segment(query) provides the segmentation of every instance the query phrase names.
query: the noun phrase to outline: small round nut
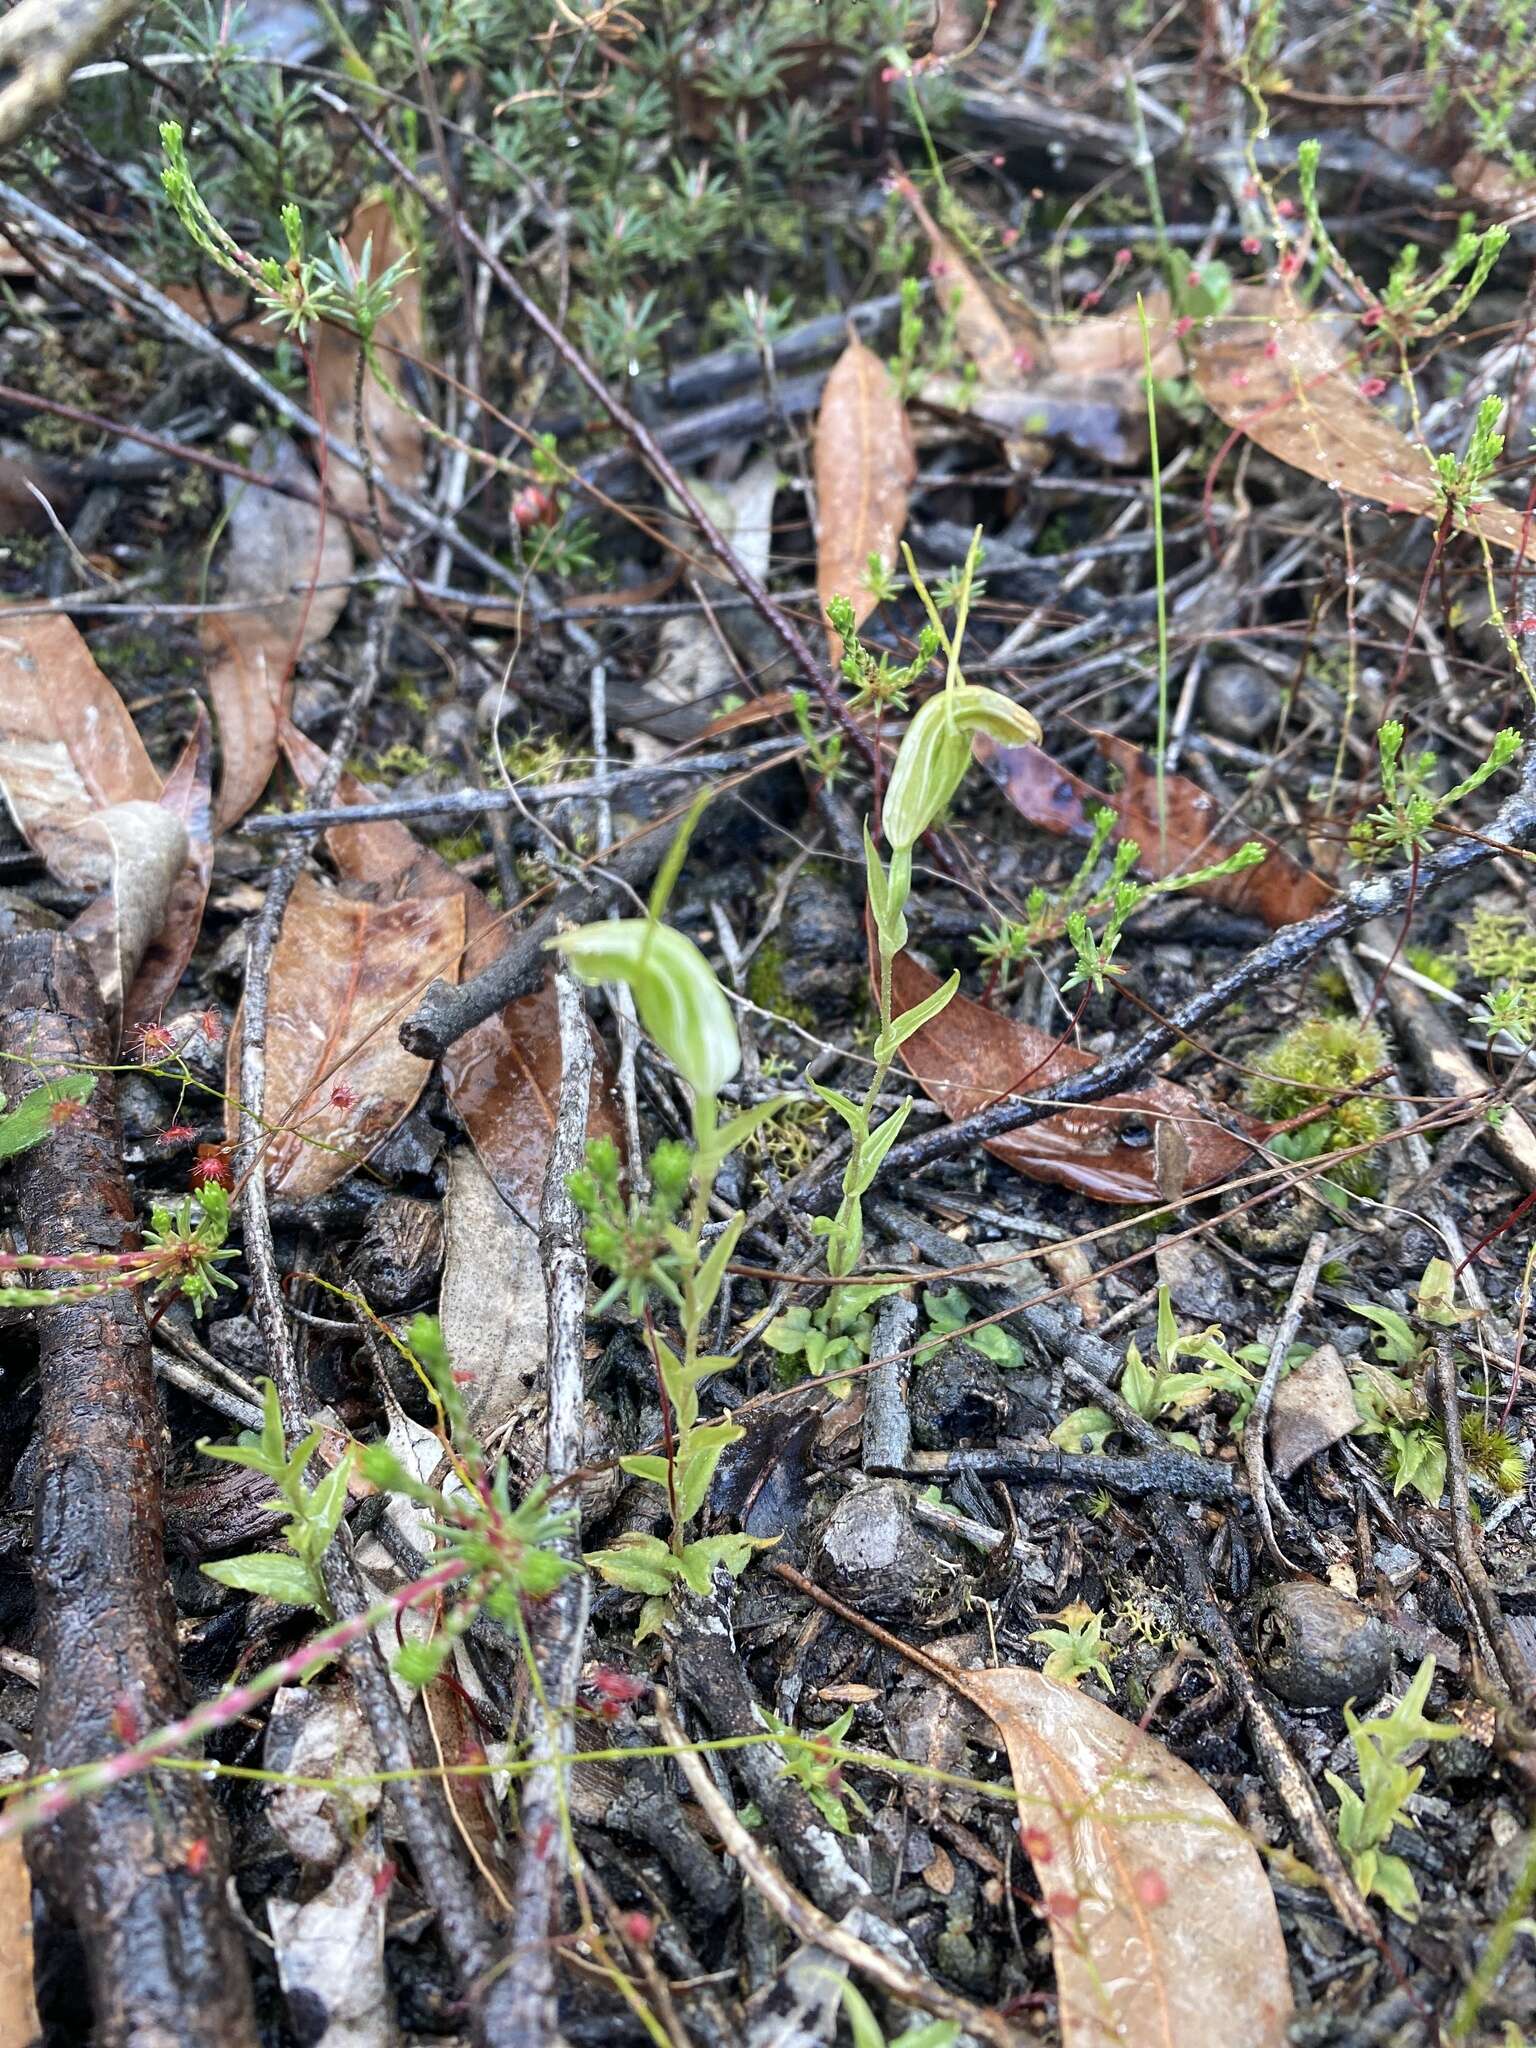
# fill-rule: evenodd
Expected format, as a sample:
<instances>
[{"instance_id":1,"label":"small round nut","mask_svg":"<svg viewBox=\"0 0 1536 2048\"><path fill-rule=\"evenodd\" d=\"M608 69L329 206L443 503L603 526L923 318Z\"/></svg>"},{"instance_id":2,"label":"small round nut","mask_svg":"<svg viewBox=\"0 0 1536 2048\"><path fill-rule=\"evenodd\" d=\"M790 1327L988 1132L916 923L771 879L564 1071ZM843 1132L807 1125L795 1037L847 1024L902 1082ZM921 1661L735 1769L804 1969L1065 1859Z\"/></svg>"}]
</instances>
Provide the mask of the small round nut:
<instances>
[{"instance_id":1,"label":"small round nut","mask_svg":"<svg viewBox=\"0 0 1536 2048\"><path fill-rule=\"evenodd\" d=\"M1300 1579L1264 1588L1253 1601L1253 1627L1259 1673L1267 1685L1283 1699L1302 1707L1329 1707L1378 1694L1391 1676L1391 1640L1383 1620L1318 1580Z\"/></svg>"}]
</instances>

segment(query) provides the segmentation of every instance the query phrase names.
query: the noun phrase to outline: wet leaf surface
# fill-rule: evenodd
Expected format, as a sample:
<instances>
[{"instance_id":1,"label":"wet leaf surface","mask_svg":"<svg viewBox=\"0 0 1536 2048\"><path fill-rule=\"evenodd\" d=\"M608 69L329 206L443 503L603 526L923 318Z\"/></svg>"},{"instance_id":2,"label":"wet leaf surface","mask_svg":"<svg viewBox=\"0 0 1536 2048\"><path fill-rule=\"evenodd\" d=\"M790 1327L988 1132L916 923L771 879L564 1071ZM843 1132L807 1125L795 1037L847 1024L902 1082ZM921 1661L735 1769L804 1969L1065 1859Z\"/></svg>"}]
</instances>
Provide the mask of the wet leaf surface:
<instances>
[{"instance_id":1,"label":"wet leaf surface","mask_svg":"<svg viewBox=\"0 0 1536 2048\"><path fill-rule=\"evenodd\" d=\"M1220 2042L1223 2048L1283 2048L1293 2009L1286 1952L1273 1896L1255 1847L1213 1791L1163 1744L1087 1695L1028 1668L956 1671L948 1681L994 1721L1007 1748L1024 1838L1051 1931L1064 2048L1190 2048L1194 2042Z\"/></svg>"},{"instance_id":2,"label":"wet leaf surface","mask_svg":"<svg viewBox=\"0 0 1536 2048\"><path fill-rule=\"evenodd\" d=\"M164 925L174 892L188 861L189 838L181 817L161 804L136 801L102 809L80 825L80 836L104 848L110 869L106 890L75 920L71 928L89 955L115 1034L120 1036L124 999L151 944Z\"/></svg>"},{"instance_id":3,"label":"wet leaf surface","mask_svg":"<svg viewBox=\"0 0 1536 2048\"><path fill-rule=\"evenodd\" d=\"M199 629L208 662L207 685L215 716L221 768L216 818L221 832L237 822L260 799L278 758L278 731L290 697L293 665L301 653L327 639L347 602L354 555L344 524L312 503L226 477L227 544L221 560L223 603L245 605L247 609L207 613ZM251 451L251 468L318 493L318 480L289 439L269 433Z\"/></svg>"},{"instance_id":4,"label":"wet leaf surface","mask_svg":"<svg viewBox=\"0 0 1536 2048\"><path fill-rule=\"evenodd\" d=\"M904 406L883 360L855 339L838 359L825 388L815 434L815 474L820 524L817 578L818 599L823 615L830 597L841 594L852 602L856 619L861 623L875 606L868 585L868 561L873 554L888 568L896 562L897 544L906 521L909 489L917 469Z\"/></svg>"},{"instance_id":5,"label":"wet leaf surface","mask_svg":"<svg viewBox=\"0 0 1536 2048\"><path fill-rule=\"evenodd\" d=\"M19 830L56 876L75 887L94 890L107 886L111 867L110 849L99 836L82 835L79 828L96 812L129 802L158 803L162 784L119 694L95 662L77 628L62 614L8 618L0 613L0 787Z\"/></svg>"},{"instance_id":6,"label":"wet leaf surface","mask_svg":"<svg viewBox=\"0 0 1536 2048\"><path fill-rule=\"evenodd\" d=\"M1103 1201L1129 1203L1172 1198L1185 1190L1210 1185L1255 1159L1255 1148L1222 1126L1188 1089L1158 1080L1145 1087L1058 1113L1044 1122L989 1141L987 1149L1028 1177L1072 1188ZM902 1057L926 1094L957 1121L1011 1094L1035 1094L1096 1064L1092 1056L957 993L943 1011L902 1044ZM940 986L937 978L907 953L894 963L893 996L896 1015L915 1006ZM1158 1144L1158 1125L1172 1125L1189 1149L1180 1188L1161 1186L1160 1167L1170 1148Z\"/></svg>"},{"instance_id":7,"label":"wet leaf surface","mask_svg":"<svg viewBox=\"0 0 1536 2048\"><path fill-rule=\"evenodd\" d=\"M1440 495L1429 450L1406 434L1384 407L1391 366L1377 375L1361 353L1364 331L1339 317L1308 313L1285 294L1266 287L1246 287L1235 292L1230 314L1203 324L1192 339L1194 379L1204 399L1227 425L1240 431L1268 453L1334 488L1398 511L1440 518ZM1489 499L1467 514L1467 526L1490 542L1518 551L1531 550L1523 514Z\"/></svg>"},{"instance_id":8,"label":"wet leaf surface","mask_svg":"<svg viewBox=\"0 0 1536 2048\"><path fill-rule=\"evenodd\" d=\"M362 1162L412 1108L428 1076L431 1064L404 1051L398 1040L398 1023L430 978L456 979L464 942L463 903L454 897L416 898L384 904L356 901L306 875L300 877L284 918L273 960L269 1005L267 1119L278 1130L265 1147L266 1177L273 1190L295 1198L321 1193ZM231 1032L229 1090L232 1100L238 1093L239 1030Z\"/></svg>"},{"instance_id":9,"label":"wet leaf surface","mask_svg":"<svg viewBox=\"0 0 1536 2048\"><path fill-rule=\"evenodd\" d=\"M124 1036L146 1023L158 1021L188 966L200 932L213 867L212 774L211 728L206 711L200 706L194 731L165 781L160 799L161 807L181 820L186 839L185 861L172 887L162 923L143 954L123 1011Z\"/></svg>"},{"instance_id":10,"label":"wet leaf surface","mask_svg":"<svg viewBox=\"0 0 1536 2048\"><path fill-rule=\"evenodd\" d=\"M556 1001L552 980L537 991L517 999L458 1039L442 1060L445 1087L484 1165L503 1198L526 1223L537 1227L545 1170L556 1117L561 1066ZM383 820L364 826L330 828L325 845L343 877L376 885L391 895L446 896L463 902L465 923L464 979L481 971L500 953L512 929L477 890L398 821ZM618 1137L618 1127L611 1107L608 1059L594 1033L596 1060L589 1131ZM310 783L324 758L320 749L290 725L284 732L284 751L302 783ZM360 783L345 775L337 794L338 803L365 805L373 799Z\"/></svg>"},{"instance_id":11,"label":"wet leaf surface","mask_svg":"<svg viewBox=\"0 0 1536 2048\"><path fill-rule=\"evenodd\" d=\"M1087 841L1092 835L1092 815L1100 808L1111 808L1119 819L1118 836L1135 840L1142 852L1137 871L1154 880L1218 863L1251 839L1264 844L1268 855L1261 865L1202 884L1195 893L1278 927L1319 913L1333 898L1328 884L1261 832L1243 829L1239 820L1222 823L1221 807L1189 778L1170 773L1163 780L1164 809L1160 812L1155 762L1143 750L1112 734L1097 731L1093 736L1102 758L1120 774L1120 788L1102 792L1035 746L1003 749L983 740L975 749L1022 816L1040 829Z\"/></svg>"}]
</instances>

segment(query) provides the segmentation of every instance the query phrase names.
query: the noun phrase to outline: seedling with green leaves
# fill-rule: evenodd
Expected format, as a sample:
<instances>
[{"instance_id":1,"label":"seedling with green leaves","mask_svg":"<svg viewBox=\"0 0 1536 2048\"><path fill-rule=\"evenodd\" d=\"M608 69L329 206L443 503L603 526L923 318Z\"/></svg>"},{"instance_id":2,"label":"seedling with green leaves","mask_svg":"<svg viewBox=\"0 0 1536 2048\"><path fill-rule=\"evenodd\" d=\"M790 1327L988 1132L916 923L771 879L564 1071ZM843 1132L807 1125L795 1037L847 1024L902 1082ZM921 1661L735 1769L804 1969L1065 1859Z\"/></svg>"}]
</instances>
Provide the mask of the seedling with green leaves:
<instances>
[{"instance_id":1,"label":"seedling with green leaves","mask_svg":"<svg viewBox=\"0 0 1536 2048\"><path fill-rule=\"evenodd\" d=\"M197 1447L208 1457L262 1473L272 1482L277 1497L271 1504L289 1515L280 1532L288 1551L251 1553L203 1566L204 1574L222 1585L314 1611L330 1620L332 1611L319 1565L345 1511L351 1466L350 1452L338 1458L313 1488L305 1477L324 1437L317 1428L288 1449L276 1387L269 1379L262 1381L263 1425L259 1432L247 1431L235 1445L221 1445L202 1440Z\"/></svg>"},{"instance_id":2,"label":"seedling with green leaves","mask_svg":"<svg viewBox=\"0 0 1536 2048\"><path fill-rule=\"evenodd\" d=\"M1050 1652L1042 1669L1046 1677L1075 1688L1083 1677L1091 1677L1112 1692L1113 1681L1107 1660L1113 1651L1102 1640L1102 1614L1084 1602L1076 1600L1053 1617L1062 1626L1033 1630L1028 1639L1046 1646Z\"/></svg>"},{"instance_id":3,"label":"seedling with green leaves","mask_svg":"<svg viewBox=\"0 0 1536 2048\"><path fill-rule=\"evenodd\" d=\"M1364 864L1378 864L1400 856L1416 861L1430 850L1430 832L1442 824L1444 816L1501 769L1513 762L1522 749L1521 736L1511 728L1498 732L1484 761L1447 791L1439 794L1432 785L1438 758L1431 749L1410 757L1403 754L1404 728L1399 721L1387 721L1377 734L1383 802L1360 821L1351 835L1350 847L1354 858Z\"/></svg>"},{"instance_id":4,"label":"seedling with green leaves","mask_svg":"<svg viewBox=\"0 0 1536 2048\"><path fill-rule=\"evenodd\" d=\"M230 1219L229 1196L223 1188L211 1182L194 1197L184 1197L173 1206L155 1204L142 1248L120 1253L0 1254L0 1273L41 1273L80 1276L70 1284L56 1287L0 1286L0 1307L44 1307L90 1299L121 1288L140 1289L165 1304L179 1292L199 1317L220 1288L233 1290L235 1283L219 1269L239 1254L226 1243Z\"/></svg>"},{"instance_id":5,"label":"seedling with green leaves","mask_svg":"<svg viewBox=\"0 0 1536 2048\"><path fill-rule=\"evenodd\" d=\"M573 972L589 984L622 983L631 989L641 1025L689 1086L693 1099L693 1148L666 1156L657 1194L619 1203L616 1157L599 1146L589 1149L586 1173L573 1176L571 1192L588 1217L588 1245L596 1258L618 1260L610 1300L621 1290L644 1316L661 1399L663 1449L621 1459L624 1470L662 1490L670 1526L667 1538L633 1530L586 1560L610 1583L645 1596L636 1639L658 1631L677 1592L706 1595L717 1567L738 1576L760 1541L741 1534L689 1537L688 1527L704 1506L720 1456L745 1433L733 1422L701 1420L699 1387L733 1361L704 1351L704 1333L746 1217L739 1211L710 1239L710 1203L717 1175L727 1156L779 1109L783 1097L760 1103L721 1123L718 1095L740 1066L740 1047L731 1011L714 973L693 941L660 921L707 793L693 805L653 886L648 915L580 927L551 942ZM682 1343L680 1353L656 1328L647 1299L653 1289L676 1312Z\"/></svg>"},{"instance_id":6,"label":"seedling with green leaves","mask_svg":"<svg viewBox=\"0 0 1536 2048\"><path fill-rule=\"evenodd\" d=\"M1234 1433L1240 1432L1258 1387L1255 1374L1228 1350L1221 1331L1214 1325L1199 1333L1180 1332L1166 1286L1159 1291L1154 1363L1148 1366L1134 1340L1128 1346L1118 1389L1122 1399L1145 1421L1161 1424L1165 1417L1181 1417L1206 1405L1215 1395L1222 1394L1236 1402L1231 1424ZM1099 1453L1119 1425L1103 1407L1089 1406L1073 1411L1051 1432L1051 1442L1070 1452ZM1187 1431L1169 1431L1169 1442L1198 1451L1197 1440ZM1184 1361L1193 1361L1199 1370L1183 1370Z\"/></svg>"},{"instance_id":7,"label":"seedling with green leaves","mask_svg":"<svg viewBox=\"0 0 1536 2048\"><path fill-rule=\"evenodd\" d=\"M1333 1771L1325 1773L1339 1800L1337 1835L1362 1893L1380 1897L1402 1920L1415 1921L1419 1908L1418 1892L1408 1863L1383 1847L1396 1827L1415 1825L1405 1807L1423 1779L1423 1765L1407 1766L1401 1760L1407 1751L1426 1742L1452 1740L1462 1732L1456 1725L1429 1721L1423 1713L1435 1670L1434 1657L1426 1656L1402 1700L1388 1715L1359 1722L1348 1705L1343 1709L1361 1786L1359 1792Z\"/></svg>"},{"instance_id":8,"label":"seedling with green leaves","mask_svg":"<svg viewBox=\"0 0 1536 2048\"><path fill-rule=\"evenodd\" d=\"M839 1751L853 1722L855 1710L851 1705L815 1737L806 1737L768 1709L761 1715L785 1753L782 1775L798 1783L825 1820L838 1834L851 1834L847 1808L850 1803L863 1819L873 1818L867 1804L845 1780Z\"/></svg>"}]
</instances>

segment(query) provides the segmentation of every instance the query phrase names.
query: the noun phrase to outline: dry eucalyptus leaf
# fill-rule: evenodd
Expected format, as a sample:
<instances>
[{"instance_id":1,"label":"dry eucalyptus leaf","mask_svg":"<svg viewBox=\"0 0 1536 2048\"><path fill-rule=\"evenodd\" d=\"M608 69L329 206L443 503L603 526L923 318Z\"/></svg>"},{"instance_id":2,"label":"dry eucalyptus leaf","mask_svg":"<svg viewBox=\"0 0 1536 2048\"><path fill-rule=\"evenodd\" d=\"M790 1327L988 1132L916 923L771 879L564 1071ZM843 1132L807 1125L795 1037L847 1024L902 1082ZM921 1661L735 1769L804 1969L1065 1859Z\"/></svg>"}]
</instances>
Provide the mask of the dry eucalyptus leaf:
<instances>
[{"instance_id":1,"label":"dry eucalyptus leaf","mask_svg":"<svg viewBox=\"0 0 1536 2048\"><path fill-rule=\"evenodd\" d=\"M151 944L164 925L174 893L187 862L190 842L182 819L161 804L134 800L99 811L80 825L79 837L102 848L109 879L104 893L76 919L71 930L87 950L110 1018L120 1027L125 997Z\"/></svg>"},{"instance_id":2,"label":"dry eucalyptus leaf","mask_svg":"<svg viewBox=\"0 0 1536 2048\"><path fill-rule=\"evenodd\" d=\"M287 708L293 667L300 654L328 638L347 601L355 555L344 523L308 497L294 497L226 476L227 543L222 559L223 602L248 608L205 614L199 631L209 662L207 683L216 718L221 761L217 824L222 831L238 821L261 797L278 758L278 729ZM290 440L275 432L262 436L251 449L251 468L319 496L319 481Z\"/></svg>"},{"instance_id":3,"label":"dry eucalyptus leaf","mask_svg":"<svg viewBox=\"0 0 1536 2048\"><path fill-rule=\"evenodd\" d=\"M480 1158L504 1198L529 1226L537 1226L545 1171L556 1120L561 1069L556 998L548 980L537 992L518 998L459 1038L441 1060L445 1086ZM492 962L510 935L510 923L491 909L484 896L398 821L330 828L325 845L343 876L397 895L456 897L464 904L466 945L462 973L467 980ZM594 1033L595 1061L589 1134L618 1137L619 1127L611 1105L609 1069L605 1051ZM324 760L322 751L290 724L283 733L283 748L301 782L310 785ZM373 800L362 784L343 776L335 801L362 808Z\"/></svg>"},{"instance_id":4,"label":"dry eucalyptus leaf","mask_svg":"<svg viewBox=\"0 0 1536 2048\"><path fill-rule=\"evenodd\" d=\"M383 905L354 900L301 875L285 913L272 963L267 1041L266 1117L278 1134L266 1140L266 1178L273 1191L295 1198L321 1193L362 1162L412 1108L427 1078L431 1064L404 1051L397 1025L432 977L455 981L464 946L464 904L454 897L415 898ZM240 1030L231 1032L229 1135L236 1135Z\"/></svg>"},{"instance_id":5,"label":"dry eucalyptus leaf","mask_svg":"<svg viewBox=\"0 0 1536 2048\"><path fill-rule=\"evenodd\" d=\"M1370 375L1346 321L1307 311L1282 290L1258 286L1237 289L1229 313L1202 324L1192 338L1194 379L1204 399L1227 425L1242 432L1268 453L1336 489L1396 511L1440 518L1441 496L1430 451L1403 431L1368 390ZM1467 515L1467 527L1489 541L1520 552L1532 547L1524 515L1489 498Z\"/></svg>"},{"instance_id":6,"label":"dry eucalyptus leaf","mask_svg":"<svg viewBox=\"0 0 1536 2048\"><path fill-rule=\"evenodd\" d=\"M974 365L983 384L1003 390L1020 377L1048 368L1051 363L1044 325L1035 314L1015 301L1004 316L987 287L978 279L953 242L935 222L914 186L903 178L897 187L914 213L930 244L929 272L939 302L955 321L955 338L962 353Z\"/></svg>"},{"instance_id":7,"label":"dry eucalyptus leaf","mask_svg":"<svg viewBox=\"0 0 1536 2048\"><path fill-rule=\"evenodd\" d=\"M23 1840L14 1836L0 1843L0 2048L30 2048L41 2036L41 2024L35 2003L33 1977L32 1893Z\"/></svg>"},{"instance_id":8,"label":"dry eucalyptus leaf","mask_svg":"<svg viewBox=\"0 0 1536 2048\"><path fill-rule=\"evenodd\" d=\"M817 589L823 615L832 596L842 595L852 603L856 621L862 622L874 608L875 599L868 587L868 564L873 555L888 569L895 565L899 538L907 519L908 491L917 471L911 435L901 397L883 361L855 338L838 359L825 388L815 434L815 474L819 519ZM836 635L832 636L834 657L841 649Z\"/></svg>"},{"instance_id":9,"label":"dry eucalyptus leaf","mask_svg":"<svg viewBox=\"0 0 1536 2048\"><path fill-rule=\"evenodd\" d=\"M988 1150L1028 1177L1076 1189L1101 1201L1131 1203L1177 1198L1173 1189L1160 1185L1159 1164L1168 1154L1153 1141L1158 1124L1171 1122L1188 1145L1178 1194L1214 1183L1254 1159L1256 1150L1215 1120L1191 1090L1160 1080L1096 1103L1065 1108L1041 1122L987 1141ZM1097 1063L1091 1055L957 993L940 1013L905 1041L901 1055L926 1094L957 1121L1011 1095L1033 1096ZM894 962L893 987L895 1014L900 1015L933 993L939 980L906 952Z\"/></svg>"},{"instance_id":10,"label":"dry eucalyptus leaf","mask_svg":"<svg viewBox=\"0 0 1536 2048\"><path fill-rule=\"evenodd\" d=\"M1220 2043L1222 2048L1283 2048L1293 2010L1285 1948L1272 1892L1254 1846L1213 1791L1165 1746L1084 1693L1026 1668L955 1671L949 1681L994 1721L1008 1752L1024 1843L1033 1863L1051 1931L1064 2048L1189 2048L1196 2043Z\"/></svg>"},{"instance_id":11,"label":"dry eucalyptus leaf","mask_svg":"<svg viewBox=\"0 0 1536 2048\"><path fill-rule=\"evenodd\" d=\"M377 376L364 369L361 399L363 436L377 472L402 489L415 492L423 479L428 438L421 424L392 400ZM327 324L320 327L315 344L316 375L323 414L332 432L351 446L358 446L355 406L358 345L342 328ZM398 284L394 304L376 326L376 344L384 367L398 390L407 390L411 364L424 354L422 305L419 272L413 267ZM353 260L359 263L370 242L370 274L378 279L401 257L411 254L401 237L389 199L379 196L358 206L342 239ZM363 472L333 461L327 478L330 495L337 507L362 521L371 519L368 485ZM387 527L393 523L388 507L380 500L378 514Z\"/></svg>"},{"instance_id":12,"label":"dry eucalyptus leaf","mask_svg":"<svg viewBox=\"0 0 1536 2048\"><path fill-rule=\"evenodd\" d=\"M211 729L206 711L200 704L194 731L166 779L160 798L161 807L180 820L186 835L187 850L184 864L173 885L160 928L143 953L123 1009L122 1029L125 1035L147 1023L158 1022L189 963L200 932L213 865L213 833L211 787Z\"/></svg>"},{"instance_id":13,"label":"dry eucalyptus leaf","mask_svg":"<svg viewBox=\"0 0 1536 2048\"><path fill-rule=\"evenodd\" d=\"M473 1150L460 1150L451 1157L445 1212L445 1257L440 1306L444 1340L457 1372L464 1374L463 1395L473 1426L482 1438L497 1426L543 1381L547 1346L546 1295L538 1233L504 1201Z\"/></svg>"},{"instance_id":14,"label":"dry eucalyptus leaf","mask_svg":"<svg viewBox=\"0 0 1536 2048\"><path fill-rule=\"evenodd\" d=\"M74 887L94 891L107 885L112 853L100 836L82 836L79 829L94 813L130 802L157 803L161 781L117 692L98 667L76 627L63 615L6 616L0 611L0 790L20 832L57 877Z\"/></svg>"}]
</instances>

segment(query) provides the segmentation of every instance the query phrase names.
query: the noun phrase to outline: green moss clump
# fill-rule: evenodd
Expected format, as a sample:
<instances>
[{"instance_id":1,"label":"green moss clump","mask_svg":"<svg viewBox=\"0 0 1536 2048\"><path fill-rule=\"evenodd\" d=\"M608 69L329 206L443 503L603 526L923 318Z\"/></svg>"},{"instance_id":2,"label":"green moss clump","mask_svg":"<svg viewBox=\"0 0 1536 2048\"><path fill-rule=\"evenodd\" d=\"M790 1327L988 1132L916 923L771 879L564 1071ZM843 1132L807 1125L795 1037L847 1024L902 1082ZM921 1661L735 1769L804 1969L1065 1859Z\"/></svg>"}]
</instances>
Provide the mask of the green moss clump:
<instances>
[{"instance_id":1,"label":"green moss clump","mask_svg":"<svg viewBox=\"0 0 1536 2048\"><path fill-rule=\"evenodd\" d=\"M1304 1114L1329 1098L1349 1090L1360 1090L1368 1077L1389 1062L1385 1038L1376 1026L1344 1017L1314 1016L1285 1033L1262 1059L1263 1073L1249 1082L1248 1102L1257 1115L1281 1123ZM1271 1140L1279 1156L1296 1160L1318 1159L1385 1136L1394 1123L1390 1104L1382 1096L1362 1091L1332 1105L1323 1116ZM1324 1167L1326 1176L1348 1192L1369 1193L1377 1186L1378 1174L1370 1155L1362 1154Z\"/></svg>"},{"instance_id":2,"label":"green moss clump","mask_svg":"<svg viewBox=\"0 0 1536 2048\"><path fill-rule=\"evenodd\" d=\"M786 957L782 946L770 941L759 948L749 967L747 990L750 999L762 1009L808 1029L814 1027L815 1019L807 1005L789 996L785 990L783 978Z\"/></svg>"},{"instance_id":3,"label":"green moss clump","mask_svg":"<svg viewBox=\"0 0 1536 2048\"><path fill-rule=\"evenodd\" d=\"M1525 1457L1509 1435L1473 1410L1461 1416L1461 1433L1469 1472L1485 1481L1506 1498L1520 1493L1525 1485L1527 1468Z\"/></svg>"},{"instance_id":4,"label":"green moss clump","mask_svg":"<svg viewBox=\"0 0 1536 2048\"><path fill-rule=\"evenodd\" d=\"M1536 982L1536 935L1527 919L1520 915L1479 908L1474 913L1465 940L1467 962L1474 975L1486 982L1506 981L1517 984Z\"/></svg>"}]
</instances>

